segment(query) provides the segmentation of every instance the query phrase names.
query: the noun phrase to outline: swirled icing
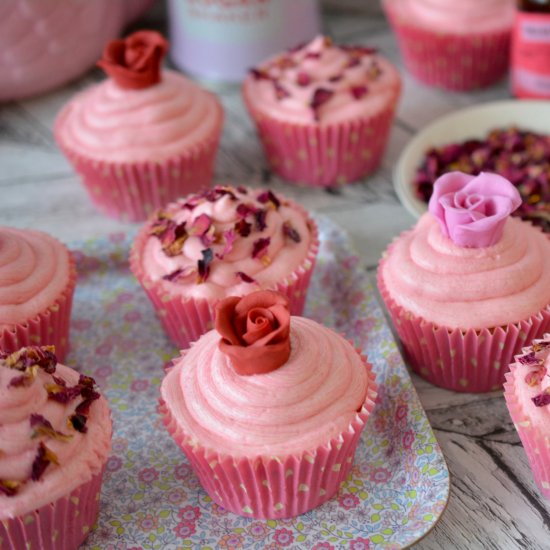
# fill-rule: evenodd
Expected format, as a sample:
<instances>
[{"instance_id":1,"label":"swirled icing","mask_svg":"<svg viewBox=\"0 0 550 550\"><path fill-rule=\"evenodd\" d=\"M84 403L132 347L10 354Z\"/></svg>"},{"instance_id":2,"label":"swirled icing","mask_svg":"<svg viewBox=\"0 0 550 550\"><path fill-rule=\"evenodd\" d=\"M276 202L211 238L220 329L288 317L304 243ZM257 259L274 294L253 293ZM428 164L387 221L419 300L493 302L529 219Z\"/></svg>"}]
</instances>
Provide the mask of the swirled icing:
<instances>
[{"instance_id":1,"label":"swirled icing","mask_svg":"<svg viewBox=\"0 0 550 550\"><path fill-rule=\"evenodd\" d=\"M535 365L521 362L521 357L517 357L515 362L510 366L511 374L514 379L513 390L518 400L520 407L525 415L530 419L531 423L548 433L548 423L550 420L550 405L544 405L539 407L534 404L533 398L542 394L550 393L550 334L546 334L544 339L540 340L535 340L535 344L541 342L547 346L534 354L540 364ZM533 372L542 368L543 372L537 383L532 382L528 384L527 380L534 380ZM524 349L523 356L533 353L533 346Z\"/></svg>"},{"instance_id":2,"label":"swirled icing","mask_svg":"<svg viewBox=\"0 0 550 550\"><path fill-rule=\"evenodd\" d=\"M180 254L170 257L163 250L160 240L153 235L148 239L141 254L141 265L148 278L154 281L161 281L169 293L195 298L218 299L231 295L244 295L261 288L274 288L294 271L305 261L313 241L312 224L303 211L278 195L282 205L277 209L267 207L266 228L260 231L251 217L246 218L253 224L251 235L244 237L237 235L230 252L220 259L216 256L222 254L225 246L222 242L211 244L214 258L211 264L208 279L200 284L196 283L196 273L175 283L162 278L179 269L194 268L202 257L202 252L206 247L198 236L188 237ZM236 208L243 204L266 210L266 205L257 199L264 191L260 190L230 187L237 200L233 200L230 195L224 195L212 203L204 198L192 211L182 206L190 197L169 205L163 212L168 215L177 223L187 222L187 228L200 216L205 214L210 217L219 238L226 231L232 229L240 218ZM264 258L253 258L254 241L267 238L269 242ZM283 229L284 222L289 222L300 236L300 242L295 242L285 236ZM239 271L254 279L252 283L244 282L238 275Z\"/></svg>"},{"instance_id":3,"label":"swirled icing","mask_svg":"<svg viewBox=\"0 0 550 550\"><path fill-rule=\"evenodd\" d=\"M251 73L244 82L244 93L249 104L261 113L283 121L309 124L315 121L315 114L310 106L315 90L321 88L333 92L333 96L319 109L319 124L328 124L374 116L396 101L400 91L401 82L399 74L392 64L373 51L351 55L350 50L332 44L321 35L305 46L270 59L258 68L270 77L257 79ZM275 81L289 93L288 97L278 99L274 85ZM366 93L359 98L354 97L350 90L356 86L366 86ZM301 73L307 75L310 81L307 85L299 85L298 80ZM339 81L332 81L332 77L340 77Z\"/></svg>"},{"instance_id":4,"label":"swirled icing","mask_svg":"<svg viewBox=\"0 0 550 550\"><path fill-rule=\"evenodd\" d=\"M292 454L314 449L346 430L365 400L369 382L366 368L361 358L350 343L337 334L311 320L299 317L291 317L291 354L287 363L280 368L267 374L240 376L232 368L227 357L218 348L219 335L215 330L206 334L178 361L163 381L161 394L172 415L188 437L203 446L234 457L258 455L271 456Z\"/></svg>"},{"instance_id":5,"label":"swirled icing","mask_svg":"<svg viewBox=\"0 0 550 550\"><path fill-rule=\"evenodd\" d=\"M182 154L187 149L208 140L220 130L223 117L221 108L213 94L204 90L188 79L173 71L164 71L160 84L138 90L129 90L118 87L114 81L109 79L83 92L70 101L59 116L55 134L69 149L93 159L118 162L132 162L161 160Z\"/></svg>"},{"instance_id":6,"label":"swirled icing","mask_svg":"<svg viewBox=\"0 0 550 550\"><path fill-rule=\"evenodd\" d=\"M11 381L22 373L8 367L0 360L0 480L10 480L24 482L16 495L9 497L0 493L0 520L16 517L23 513L29 512L70 493L74 489L100 472L110 450L111 428L110 415L106 400L102 397L92 403L88 416L86 433L81 433L68 427L67 420L81 400L76 399L64 405L49 399L44 384L52 383L52 375L40 370L31 385L26 387L8 387ZM45 437L33 438L30 417L32 413L42 415L52 424L53 428L72 437L68 442ZM58 457L59 465L50 464L37 482L29 479L40 440ZM71 386L77 384L80 374L64 365L57 365L55 375L63 379Z\"/></svg>"},{"instance_id":7,"label":"swirled icing","mask_svg":"<svg viewBox=\"0 0 550 550\"><path fill-rule=\"evenodd\" d=\"M494 246L476 249L457 246L448 238L444 236L436 220L429 214L425 214L411 231L404 233L393 243L381 268L383 281L391 298L406 310L437 325L467 330L503 326L526 319L550 305L550 241L545 234L528 223L512 218L507 219L502 239Z\"/></svg>"},{"instance_id":8,"label":"swirled icing","mask_svg":"<svg viewBox=\"0 0 550 550\"><path fill-rule=\"evenodd\" d=\"M38 231L0 227L0 330L31 319L51 306L67 286L71 269L69 253L65 246L51 236Z\"/></svg>"},{"instance_id":9,"label":"swirled icing","mask_svg":"<svg viewBox=\"0 0 550 550\"><path fill-rule=\"evenodd\" d=\"M481 32L502 29L511 29L514 16L515 0L462 0L458 1L452 0L385 0L385 4L400 18L412 24L418 24L434 30L462 33Z\"/></svg>"}]
</instances>

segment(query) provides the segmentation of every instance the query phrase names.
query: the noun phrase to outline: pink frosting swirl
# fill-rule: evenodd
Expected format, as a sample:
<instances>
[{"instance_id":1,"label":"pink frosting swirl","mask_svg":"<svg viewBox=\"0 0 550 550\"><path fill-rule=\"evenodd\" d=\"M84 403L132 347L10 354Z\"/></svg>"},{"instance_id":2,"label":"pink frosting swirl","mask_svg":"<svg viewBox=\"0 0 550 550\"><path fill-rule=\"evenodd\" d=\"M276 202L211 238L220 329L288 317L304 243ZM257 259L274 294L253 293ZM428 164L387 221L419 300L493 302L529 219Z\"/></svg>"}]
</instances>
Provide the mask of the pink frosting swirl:
<instances>
[{"instance_id":1,"label":"pink frosting swirl","mask_svg":"<svg viewBox=\"0 0 550 550\"><path fill-rule=\"evenodd\" d=\"M476 32L488 32L496 30L511 29L513 23L515 4L515 0L415 0L384 0L385 5L399 17L410 24L422 26L436 31L462 34Z\"/></svg>"},{"instance_id":2,"label":"pink frosting swirl","mask_svg":"<svg viewBox=\"0 0 550 550\"><path fill-rule=\"evenodd\" d=\"M475 329L503 326L526 319L550 305L550 240L540 230L521 220L510 218L506 221L502 238L496 245L484 248L467 248L459 246L443 235L437 221L427 212L413 229L403 234L391 245L381 266L383 281L391 298L406 310L437 325L450 328Z\"/></svg>"},{"instance_id":3,"label":"pink frosting swirl","mask_svg":"<svg viewBox=\"0 0 550 550\"><path fill-rule=\"evenodd\" d=\"M190 148L212 138L221 128L223 117L221 106L213 94L202 89L190 80L175 72L164 70L160 84L137 90L122 89L111 80L107 80L83 92L70 101L58 117L56 124L56 137L71 150L84 156L104 161L123 162L138 162L162 160L179 155Z\"/></svg>"},{"instance_id":4,"label":"pink frosting swirl","mask_svg":"<svg viewBox=\"0 0 550 550\"><path fill-rule=\"evenodd\" d=\"M452 239L454 243L460 246L477 248L491 246L497 243L502 236L504 225L509 215L521 205L521 197L517 189L507 180L498 174L484 173L474 176L459 172L451 172L439 177L435 182L432 196L429 202L429 212L437 218L444 234Z\"/></svg>"},{"instance_id":5,"label":"pink frosting swirl","mask_svg":"<svg viewBox=\"0 0 550 550\"><path fill-rule=\"evenodd\" d=\"M67 420L81 401L80 397L65 404L49 400L45 384L54 383L52 376L40 369L30 386L9 387L11 381L21 375L21 371L8 368L4 361L0 360L0 480L24 481L16 495L6 496L0 490L0 520L19 516L66 495L100 471L110 450L111 430L110 412L106 401L102 396L91 404L86 425L88 429L87 433L81 433L68 427ZM58 457L59 465L49 464L38 481L30 480L32 466L40 441ZM66 435L72 436L67 442L44 436L32 438L31 414L39 414L49 421L54 429ZM65 380L69 386L77 385L80 374L64 365L57 365L55 376Z\"/></svg>"},{"instance_id":6,"label":"pink frosting swirl","mask_svg":"<svg viewBox=\"0 0 550 550\"><path fill-rule=\"evenodd\" d=\"M73 269L67 248L54 238L42 232L31 230L23 230L0 226L0 328L5 328L28 321L51 306L67 286Z\"/></svg>"},{"instance_id":7,"label":"pink frosting swirl","mask_svg":"<svg viewBox=\"0 0 550 550\"><path fill-rule=\"evenodd\" d=\"M387 108L388 104L394 104L400 92L400 75L393 66L371 48L333 45L329 39L319 36L307 45L272 58L253 71L244 82L244 93L249 104L261 113L284 121L308 124L317 121L321 124L329 124L372 116Z\"/></svg>"},{"instance_id":8,"label":"pink frosting swirl","mask_svg":"<svg viewBox=\"0 0 550 550\"><path fill-rule=\"evenodd\" d=\"M263 190L227 187L218 187L213 190L214 195L220 190L230 190L231 194L221 194L214 200L210 200L204 195L193 195L167 206L161 213L178 224L186 223L186 230L192 232L191 228L201 220L210 219L213 243L207 245L199 234L188 235L179 254L169 256L163 249L162 239L152 235L147 239L139 260L146 275L153 281L161 281L169 294L216 300L230 295L241 296L258 289L273 288L288 277L307 260L312 244L316 242L316 230L314 222L308 218L304 211L279 195L280 205L277 209L258 199L267 194ZM208 267L209 273L204 282L197 284L197 265L206 249L212 250L212 260ZM244 218L239 212L244 207L265 211L265 227L260 228L255 216L251 213ZM235 228L236 224L243 219L250 225L250 235L241 235ZM256 243L265 244L260 253L255 255ZM294 239L289 237L289 227L298 235ZM191 210L184 205L190 201L196 204ZM144 230L151 232L151 221ZM182 276L172 277L179 272Z\"/></svg>"},{"instance_id":9,"label":"pink frosting swirl","mask_svg":"<svg viewBox=\"0 0 550 550\"><path fill-rule=\"evenodd\" d=\"M203 446L235 457L261 455L266 456L287 455L316 448L347 429L365 400L369 384L367 370L361 358L351 344L334 332L308 319L291 317L291 356L284 366L264 375L241 376L230 366L228 358L218 350L219 334L215 331L208 332L178 361L163 381L161 394L172 415L190 439Z\"/></svg>"},{"instance_id":10,"label":"pink frosting swirl","mask_svg":"<svg viewBox=\"0 0 550 550\"><path fill-rule=\"evenodd\" d=\"M523 353L519 355L511 366L511 375L514 380L513 390L521 408L532 424L547 433L550 421L550 334L546 334L543 339L535 340L531 346L523 349ZM534 403L539 402L539 407Z\"/></svg>"}]
</instances>

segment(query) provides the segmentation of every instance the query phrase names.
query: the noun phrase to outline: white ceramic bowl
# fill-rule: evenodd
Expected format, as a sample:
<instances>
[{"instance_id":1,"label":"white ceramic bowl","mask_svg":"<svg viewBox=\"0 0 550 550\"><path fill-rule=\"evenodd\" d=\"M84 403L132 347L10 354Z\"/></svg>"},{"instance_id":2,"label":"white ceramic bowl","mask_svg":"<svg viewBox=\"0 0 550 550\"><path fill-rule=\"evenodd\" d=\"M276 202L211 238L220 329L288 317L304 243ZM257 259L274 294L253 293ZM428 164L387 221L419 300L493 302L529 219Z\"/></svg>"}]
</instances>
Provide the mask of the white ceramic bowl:
<instances>
[{"instance_id":1,"label":"white ceramic bowl","mask_svg":"<svg viewBox=\"0 0 550 550\"><path fill-rule=\"evenodd\" d=\"M529 130L550 135L550 102L534 100L507 100L481 104L450 113L436 120L420 131L409 142L401 154L393 172L394 187L401 202L413 216L418 217L427 210L427 204L416 197L413 185L414 177L428 149L473 138L482 139L493 129L515 126L520 129Z\"/></svg>"}]
</instances>

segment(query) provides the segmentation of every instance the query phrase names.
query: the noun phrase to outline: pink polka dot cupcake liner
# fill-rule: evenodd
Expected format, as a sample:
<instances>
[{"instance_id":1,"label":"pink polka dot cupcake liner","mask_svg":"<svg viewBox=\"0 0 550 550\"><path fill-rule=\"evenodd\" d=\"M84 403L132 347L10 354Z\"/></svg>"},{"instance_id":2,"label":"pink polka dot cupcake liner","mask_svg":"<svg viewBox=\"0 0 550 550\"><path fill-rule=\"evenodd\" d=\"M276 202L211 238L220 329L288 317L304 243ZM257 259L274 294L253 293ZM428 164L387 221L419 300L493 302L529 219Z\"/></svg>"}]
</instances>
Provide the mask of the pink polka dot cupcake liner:
<instances>
[{"instance_id":1,"label":"pink polka dot cupcake liner","mask_svg":"<svg viewBox=\"0 0 550 550\"><path fill-rule=\"evenodd\" d=\"M457 91L464 91L489 86L505 76L509 67L509 55L511 35L511 29L492 32L465 35L437 32L412 25L399 14L394 11L385 3L386 13L394 30L405 66L412 75L427 85Z\"/></svg>"},{"instance_id":2,"label":"pink polka dot cupcake liner","mask_svg":"<svg viewBox=\"0 0 550 550\"><path fill-rule=\"evenodd\" d=\"M181 349L186 349L203 334L207 332L213 328L214 308L217 302L205 299L192 298L181 295L172 289L162 280L154 281L149 278L142 268L140 258L149 235L149 228L147 224L137 236L130 254L130 268L145 291L153 305L164 329L172 341ZM280 292L289 298L289 307L292 315L301 315L304 310L307 292L315 265L319 247L318 228L314 221L308 217L312 240L307 255L300 265L273 289ZM295 203L291 203L293 207L307 217L307 213ZM257 285L251 285L251 292L259 289Z\"/></svg>"},{"instance_id":3,"label":"pink polka dot cupcake liner","mask_svg":"<svg viewBox=\"0 0 550 550\"><path fill-rule=\"evenodd\" d=\"M216 134L204 142L194 146L181 155L158 162L138 162L126 163L95 160L76 152L60 138L60 132L54 131L58 145L78 173L91 201L97 209L108 216L125 221L144 221L153 211L178 198L197 191L211 184L216 154L222 127L221 123ZM61 127L63 119L63 111L56 121L56 128Z\"/></svg>"},{"instance_id":4,"label":"pink polka dot cupcake liner","mask_svg":"<svg viewBox=\"0 0 550 550\"><path fill-rule=\"evenodd\" d=\"M48 550L73 550L79 547L86 538L93 527L98 515L100 494L103 470L85 483L75 489L68 495L21 516L0 521L0 548L17 549Z\"/></svg>"},{"instance_id":5,"label":"pink polka dot cupcake liner","mask_svg":"<svg viewBox=\"0 0 550 550\"><path fill-rule=\"evenodd\" d=\"M300 515L324 503L336 494L341 484L348 477L363 427L374 408L377 391L371 366L363 356L363 361L368 372L369 386L365 401L346 430L325 444L297 455L284 457L270 456L259 456L239 458L228 456L200 445L183 430L172 416L166 404L161 401L160 410L164 422L170 434L185 454L205 490L217 504L241 516L268 519L280 519Z\"/></svg>"},{"instance_id":6,"label":"pink polka dot cupcake liner","mask_svg":"<svg viewBox=\"0 0 550 550\"><path fill-rule=\"evenodd\" d=\"M300 185L321 188L354 182L367 176L376 170L380 164L385 151L395 113L399 90L396 90L395 100L372 117L330 125L304 125L288 123L267 117L254 109L244 96L245 102L254 121L269 165L280 177Z\"/></svg>"},{"instance_id":7,"label":"pink polka dot cupcake liner","mask_svg":"<svg viewBox=\"0 0 550 550\"><path fill-rule=\"evenodd\" d=\"M542 433L542 431L533 425L529 417L525 412L519 401L517 393L517 384L523 384L523 381L516 381L515 372L512 370L506 374L506 381L504 385L504 395L511 418L519 435L533 473L534 479L541 492L546 498L550 499L550 435ZM544 337L550 340L550 333Z\"/></svg>"},{"instance_id":8,"label":"pink polka dot cupcake liner","mask_svg":"<svg viewBox=\"0 0 550 550\"><path fill-rule=\"evenodd\" d=\"M45 310L26 322L0 329L0 350L11 353L16 351L22 347L33 345L55 345L58 362L63 362L69 349L69 335L73 296L76 284L77 275L74 258L70 254L69 279L66 287L57 299Z\"/></svg>"},{"instance_id":9,"label":"pink polka dot cupcake liner","mask_svg":"<svg viewBox=\"0 0 550 550\"><path fill-rule=\"evenodd\" d=\"M501 327L465 331L441 327L414 315L397 304L389 295L378 269L378 288L403 346L406 358L413 371L431 383L443 388L459 392L481 393L501 389L505 379L505 375L514 356L532 339L540 337L550 329L550 305L527 320Z\"/></svg>"}]
</instances>

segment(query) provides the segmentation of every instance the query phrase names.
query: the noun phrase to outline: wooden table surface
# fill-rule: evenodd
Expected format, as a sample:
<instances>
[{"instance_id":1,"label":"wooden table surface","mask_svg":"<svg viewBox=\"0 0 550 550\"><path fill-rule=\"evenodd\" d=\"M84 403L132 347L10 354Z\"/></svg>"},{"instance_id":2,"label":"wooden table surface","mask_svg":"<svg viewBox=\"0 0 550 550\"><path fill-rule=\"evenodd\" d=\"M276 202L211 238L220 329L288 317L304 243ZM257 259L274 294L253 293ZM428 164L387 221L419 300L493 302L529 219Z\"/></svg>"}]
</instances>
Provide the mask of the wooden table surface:
<instances>
[{"instance_id":1,"label":"wooden table surface","mask_svg":"<svg viewBox=\"0 0 550 550\"><path fill-rule=\"evenodd\" d=\"M451 497L446 511L435 528L416 547L422 549L456 548L461 549L534 549L550 547L550 504L540 496L533 481L526 457L510 418L500 391L482 395L452 393L433 386L413 375L414 382L448 463L452 478ZM215 181L266 185L297 200L309 209L324 213L348 230L369 271L373 274L381 253L394 237L415 222L400 204L392 186L392 169L403 147L416 131L441 115L468 105L509 97L506 81L483 91L466 94L444 92L422 86L403 70L404 92L381 169L365 181L333 191L312 190L294 187L279 180L266 169L257 139L241 102L238 87L217 88L226 109L226 123L215 171ZM48 232L67 242L136 227L108 219L94 210L77 178L55 145L51 130L55 114L74 93L102 78L98 70L93 70L76 82L55 92L33 99L0 106L0 224L37 228ZM324 14L325 29L337 41L363 43L375 46L398 66L402 67L394 38L384 19L378 12L355 14L333 9ZM154 10L139 24L166 31L166 22L162 8Z\"/></svg>"}]
</instances>

